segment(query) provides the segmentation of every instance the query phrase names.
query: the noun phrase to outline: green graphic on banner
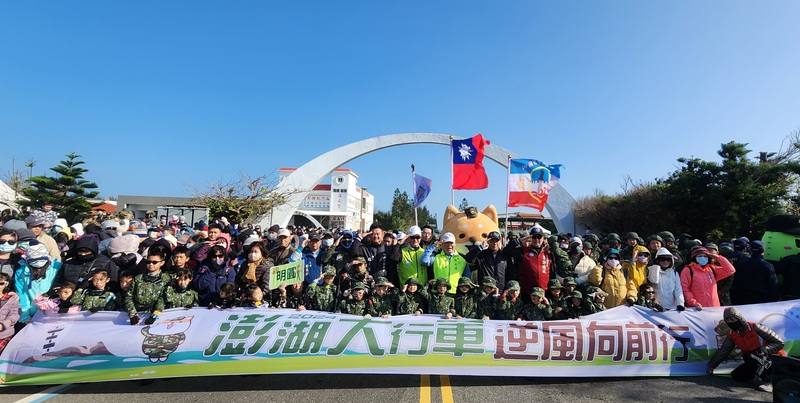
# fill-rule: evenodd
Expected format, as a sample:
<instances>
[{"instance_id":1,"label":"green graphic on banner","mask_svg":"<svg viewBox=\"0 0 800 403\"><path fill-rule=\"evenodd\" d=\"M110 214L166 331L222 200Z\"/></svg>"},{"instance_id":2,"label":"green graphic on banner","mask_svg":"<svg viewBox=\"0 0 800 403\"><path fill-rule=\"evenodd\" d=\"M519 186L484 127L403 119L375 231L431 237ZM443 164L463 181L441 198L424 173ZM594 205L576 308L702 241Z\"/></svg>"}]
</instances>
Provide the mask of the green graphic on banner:
<instances>
[{"instance_id":1,"label":"green graphic on banner","mask_svg":"<svg viewBox=\"0 0 800 403\"><path fill-rule=\"evenodd\" d=\"M282 265L274 266L270 269L270 289L276 289L282 286L301 283L303 280L303 260Z\"/></svg>"}]
</instances>

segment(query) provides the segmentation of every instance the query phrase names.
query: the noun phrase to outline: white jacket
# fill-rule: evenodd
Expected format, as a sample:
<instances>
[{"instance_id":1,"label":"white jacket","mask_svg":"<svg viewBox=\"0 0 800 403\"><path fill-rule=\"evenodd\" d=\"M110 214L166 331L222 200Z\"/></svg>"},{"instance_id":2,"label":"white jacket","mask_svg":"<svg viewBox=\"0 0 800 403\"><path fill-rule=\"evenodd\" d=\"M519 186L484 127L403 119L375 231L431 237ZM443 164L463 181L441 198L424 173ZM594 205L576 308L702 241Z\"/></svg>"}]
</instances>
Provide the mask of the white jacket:
<instances>
[{"instance_id":1,"label":"white jacket","mask_svg":"<svg viewBox=\"0 0 800 403\"><path fill-rule=\"evenodd\" d=\"M592 258L587 255L583 255L574 268L575 280L578 285L582 285L587 283L589 274L597 265ZM559 278L560 281L563 281L563 278Z\"/></svg>"},{"instance_id":2,"label":"white jacket","mask_svg":"<svg viewBox=\"0 0 800 403\"><path fill-rule=\"evenodd\" d=\"M659 265L653 265L648 268L648 280L653 286L656 293L656 301L665 309L675 309L679 305L684 305L684 298L680 278L673 267L663 271Z\"/></svg>"}]
</instances>

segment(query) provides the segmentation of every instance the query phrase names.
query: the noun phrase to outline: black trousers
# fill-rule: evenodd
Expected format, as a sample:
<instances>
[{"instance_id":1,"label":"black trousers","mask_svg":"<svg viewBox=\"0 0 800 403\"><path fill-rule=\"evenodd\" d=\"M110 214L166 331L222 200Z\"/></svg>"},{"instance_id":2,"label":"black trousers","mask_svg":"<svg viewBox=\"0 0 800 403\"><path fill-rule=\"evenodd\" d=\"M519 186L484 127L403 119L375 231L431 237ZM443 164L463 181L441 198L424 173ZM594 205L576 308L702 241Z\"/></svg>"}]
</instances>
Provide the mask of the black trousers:
<instances>
[{"instance_id":1,"label":"black trousers","mask_svg":"<svg viewBox=\"0 0 800 403\"><path fill-rule=\"evenodd\" d=\"M733 370L731 374L732 378L738 382L750 382L756 376L756 372L760 364L749 355L744 355L744 363ZM769 382L771 377L771 372L772 368L771 367L762 372L760 379L765 382Z\"/></svg>"}]
</instances>

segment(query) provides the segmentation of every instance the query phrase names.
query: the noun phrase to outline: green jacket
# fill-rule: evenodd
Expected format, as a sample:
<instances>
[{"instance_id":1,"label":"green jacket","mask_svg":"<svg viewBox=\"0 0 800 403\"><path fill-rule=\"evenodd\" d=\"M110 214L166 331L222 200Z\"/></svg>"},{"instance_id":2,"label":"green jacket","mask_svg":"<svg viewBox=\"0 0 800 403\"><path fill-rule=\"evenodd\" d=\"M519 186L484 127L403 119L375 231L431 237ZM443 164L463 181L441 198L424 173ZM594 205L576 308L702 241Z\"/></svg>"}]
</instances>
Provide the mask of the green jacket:
<instances>
[{"instance_id":1,"label":"green jacket","mask_svg":"<svg viewBox=\"0 0 800 403\"><path fill-rule=\"evenodd\" d=\"M478 301L481 297L481 291L478 289L472 289L471 291L465 294L457 293L455 297L455 315L464 318L473 319L478 318Z\"/></svg>"},{"instance_id":2,"label":"green jacket","mask_svg":"<svg viewBox=\"0 0 800 403\"><path fill-rule=\"evenodd\" d=\"M496 320L516 320L521 312L524 305L521 298L517 298L516 302L507 299L505 300L500 299L497 306L496 315Z\"/></svg>"},{"instance_id":3,"label":"green jacket","mask_svg":"<svg viewBox=\"0 0 800 403\"><path fill-rule=\"evenodd\" d=\"M340 301L337 311L337 313L342 313L361 316L365 315L369 313L367 309L367 304L366 300L362 300L358 301L351 298L350 298Z\"/></svg>"},{"instance_id":4,"label":"green jacket","mask_svg":"<svg viewBox=\"0 0 800 403\"><path fill-rule=\"evenodd\" d=\"M125 302L127 311L130 317L137 315L139 311L150 313L156 310L157 304L161 304L161 298L165 288L169 286L171 278L169 274L163 272L154 277L146 274L140 274L135 277L133 283L126 294Z\"/></svg>"},{"instance_id":5,"label":"green jacket","mask_svg":"<svg viewBox=\"0 0 800 403\"><path fill-rule=\"evenodd\" d=\"M540 304L534 305L533 303L529 303L524 306L521 311L520 315L524 320L531 321L543 321L552 319L553 315L553 309L549 305L545 304Z\"/></svg>"},{"instance_id":6,"label":"green jacket","mask_svg":"<svg viewBox=\"0 0 800 403\"><path fill-rule=\"evenodd\" d=\"M443 295L436 293L432 293L428 299L428 313L435 314L446 314L448 313L455 314L455 302L454 298L446 293Z\"/></svg>"},{"instance_id":7,"label":"green jacket","mask_svg":"<svg viewBox=\"0 0 800 403\"><path fill-rule=\"evenodd\" d=\"M485 316L493 319L496 317L496 313L498 306L499 302L499 298L494 294L488 295L481 291L479 296L477 300L477 305L476 318L481 319Z\"/></svg>"},{"instance_id":8,"label":"green jacket","mask_svg":"<svg viewBox=\"0 0 800 403\"><path fill-rule=\"evenodd\" d=\"M189 308L198 306L198 295L196 291L191 289L179 290L175 287L170 286L165 288L162 298L161 303L157 306L157 310L176 308Z\"/></svg>"},{"instance_id":9,"label":"green jacket","mask_svg":"<svg viewBox=\"0 0 800 403\"><path fill-rule=\"evenodd\" d=\"M399 280L399 284L405 284L409 278L416 278L420 284L424 284L428 282L428 267L423 264L422 260L425 250L423 247L421 247L414 249L408 246L401 247L401 259L398 264L397 268Z\"/></svg>"},{"instance_id":10,"label":"green jacket","mask_svg":"<svg viewBox=\"0 0 800 403\"><path fill-rule=\"evenodd\" d=\"M423 312L423 313L427 311L427 292L419 288L413 295L405 292L398 294L397 315L412 314L419 310Z\"/></svg>"},{"instance_id":11,"label":"green jacket","mask_svg":"<svg viewBox=\"0 0 800 403\"><path fill-rule=\"evenodd\" d=\"M81 310L86 311L114 311L117 303L115 294L109 291L103 290L92 289L78 289L72 297L70 301L72 304L81 306Z\"/></svg>"},{"instance_id":12,"label":"green jacket","mask_svg":"<svg viewBox=\"0 0 800 403\"><path fill-rule=\"evenodd\" d=\"M368 312L371 316L379 317L385 315L393 315L398 301L398 295L395 293L387 293L385 295L381 296L374 294L369 297Z\"/></svg>"},{"instance_id":13,"label":"green jacket","mask_svg":"<svg viewBox=\"0 0 800 403\"><path fill-rule=\"evenodd\" d=\"M306 299L310 305L310 309L321 311L332 312L336 311L336 298L337 292L336 285L332 284L328 285L318 285L317 282L312 282L306 290Z\"/></svg>"}]
</instances>

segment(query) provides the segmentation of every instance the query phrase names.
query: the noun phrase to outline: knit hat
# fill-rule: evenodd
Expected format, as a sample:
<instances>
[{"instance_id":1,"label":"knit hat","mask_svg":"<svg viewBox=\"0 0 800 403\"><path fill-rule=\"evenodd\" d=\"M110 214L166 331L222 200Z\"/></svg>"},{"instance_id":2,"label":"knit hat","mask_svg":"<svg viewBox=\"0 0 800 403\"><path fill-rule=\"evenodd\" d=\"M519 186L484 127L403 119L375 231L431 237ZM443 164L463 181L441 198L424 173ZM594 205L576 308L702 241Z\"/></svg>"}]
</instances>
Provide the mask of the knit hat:
<instances>
[{"instance_id":1,"label":"knit hat","mask_svg":"<svg viewBox=\"0 0 800 403\"><path fill-rule=\"evenodd\" d=\"M691 249L691 257L693 260L696 256L703 255L709 255L709 250L704 247L700 246L697 246Z\"/></svg>"},{"instance_id":2,"label":"knit hat","mask_svg":"<svg viewBox=\"0 0 800 403\"><path fill-rule=\"evenodd\" d=\"M17 240L20 242L33 240L37 239L35 235L30 229L24 228L15 230L17 236Z\"/></svg>"},{"instance_id":3,"label":"knit hat","mask_svg":"<svg viewBox=\"0 0 800 403\"><path fill-rule=\"evenodd\" d=\"M111 241L108 248L109 252L113 255L119 253L129 254L130 253L137 253L138 247L140 240L138 236L130 234L126 234L115 238Z\"/></svg>"},{"instance_id":4,"label":"knit hat","mask_svg":"<svg viewBox=\"0 0 800 403\"><path fill-rule=\"evenodd\" d=\"M33 267L41 267L49 261L50 259L49 253L46 246L38 242L37 244L29 246L26 252L26 259L27 263Z\"/></svg>"}]
</instances>

